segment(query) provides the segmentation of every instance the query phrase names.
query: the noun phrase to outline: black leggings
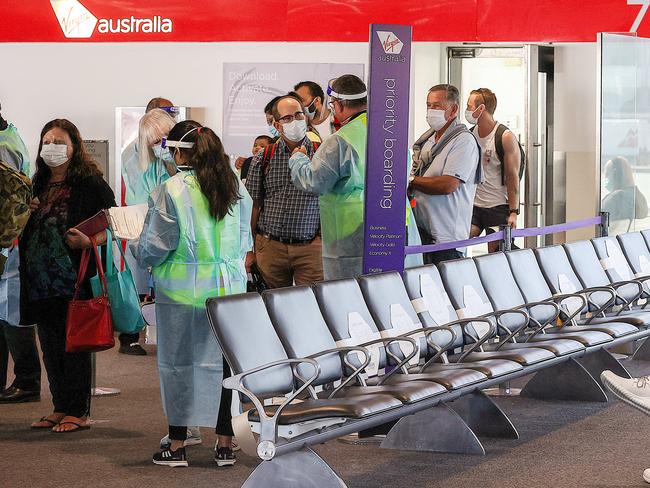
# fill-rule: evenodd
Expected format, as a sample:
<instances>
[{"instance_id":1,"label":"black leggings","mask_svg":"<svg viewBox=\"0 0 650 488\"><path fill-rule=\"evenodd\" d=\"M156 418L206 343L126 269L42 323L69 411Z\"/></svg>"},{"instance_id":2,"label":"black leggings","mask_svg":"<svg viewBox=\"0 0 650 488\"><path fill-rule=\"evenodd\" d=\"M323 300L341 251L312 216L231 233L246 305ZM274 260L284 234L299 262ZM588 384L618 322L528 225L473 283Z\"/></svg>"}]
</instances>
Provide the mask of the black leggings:
<instances>
[{"instance_id":1,"label":"black leggings","mask_svg":"<svg viewBox=\"0 0 650 488\"><path fill-rule=\"evenodd\" d=\"M76 417L82 417L90 414L91 382L92 371L91 366L91 354L86 352L67 353L65 349L66 339L66 319L69 300L65 299L51 299L38 303L39 309L38 334L43 355L43 360L47 374L55 412L63 413Z\"/></svg>"},{"instance_id":2,"label":"black leggings","mask_svg":"<svg viewBox=\"0 0 650 488\"><path fill-rule=\"evenodd\" d=\"M222 387L221 393L220 404L215 431L217 435L228 436L235 436L232 427L231 405L232 401L232 390ZM187 438L187 426L175 426L169 425L169 439L183 441ZM231 372L227 363L224 358L223 363L224 372L223 373L223 378L231 377Z\"/></svg>"}]
</instances>

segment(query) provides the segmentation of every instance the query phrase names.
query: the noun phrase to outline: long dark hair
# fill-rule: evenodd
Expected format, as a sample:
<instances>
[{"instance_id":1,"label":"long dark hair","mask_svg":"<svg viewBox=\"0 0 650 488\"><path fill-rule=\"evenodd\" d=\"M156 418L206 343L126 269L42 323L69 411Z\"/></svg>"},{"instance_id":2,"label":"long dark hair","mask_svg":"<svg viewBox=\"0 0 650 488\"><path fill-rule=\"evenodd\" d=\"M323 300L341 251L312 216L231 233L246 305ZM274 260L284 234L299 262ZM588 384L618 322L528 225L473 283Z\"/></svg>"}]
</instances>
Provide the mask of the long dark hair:
<instances>
[{"instance_id":1,"label":"long dark hair","mask_svg":"<svg viewBox=\"0 0 650 488\"><path fill-rule=\"evenodd\" d=\"M176 124L169 133L168 140L179 141L194 143L192 149L180 149L181 153L187 156L187 164L194 169L202 192L207 197L211 216L217 220L221 220L230 213L232 206L242 197L239 193L239 179L231 167L229 159L225 153L223 145L220 139L210 128L202 127L199 123L192 120L186 120ZM170 148L172 155L176 148Z\"/></svg>"},{"instance_id":2,"label":"long dark hair","mask_svg":"<svg viewBox=\"0 0 650 488\"><path fill-rule=\"evenodd\" d=\"M73 123L66 119L56 119L49 122L43 127L40 137L36 162L36 172L33 179L34 194L37 195L44 189L48 182L51 175L51 170L45 163L40 155L42 148L44 135L54 128L59 128L65 131L69 136L71 140L73 148L72 156L68 167L66 173L65 181L71 186L77 184L86 177L95 175L101 177L102 173L98 166L90 156L85 149L82 138L78 129Z\"/></svg>"}]
</instances>

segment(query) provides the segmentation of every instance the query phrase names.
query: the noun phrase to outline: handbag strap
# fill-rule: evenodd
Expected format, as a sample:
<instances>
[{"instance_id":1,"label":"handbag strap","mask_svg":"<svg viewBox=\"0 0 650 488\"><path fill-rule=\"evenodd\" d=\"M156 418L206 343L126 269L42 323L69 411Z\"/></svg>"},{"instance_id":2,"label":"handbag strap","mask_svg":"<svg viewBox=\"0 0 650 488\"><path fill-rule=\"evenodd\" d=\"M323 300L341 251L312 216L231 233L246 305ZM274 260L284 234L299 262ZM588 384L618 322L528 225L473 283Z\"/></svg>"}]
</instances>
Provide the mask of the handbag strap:
<instances>
[{"instance_id":1,"label":"handbag strap","mask_svg":"<svg viewBox=\"0 0 650 488\"><path fill-rule=\"evenodd\" d=\"M83 249L79 268L77 278L73 300L78 300L78 297L81 284L83 281L86 274L89 261L90 257L90 249Z\"/></svg>"},{"instance_id":2,"label":"handbag strap","mask_svg":"<svg viewBox=\"0 0 650 488\"><path fill-rule=\"evenodd\" d=\"M98 251L96 242L94 236L90 236L92 247L95 257L97 271L102 288L103 296L107 298L108 296L108 289L103 267L100 255Z\"/></svg>"}]
</instances>

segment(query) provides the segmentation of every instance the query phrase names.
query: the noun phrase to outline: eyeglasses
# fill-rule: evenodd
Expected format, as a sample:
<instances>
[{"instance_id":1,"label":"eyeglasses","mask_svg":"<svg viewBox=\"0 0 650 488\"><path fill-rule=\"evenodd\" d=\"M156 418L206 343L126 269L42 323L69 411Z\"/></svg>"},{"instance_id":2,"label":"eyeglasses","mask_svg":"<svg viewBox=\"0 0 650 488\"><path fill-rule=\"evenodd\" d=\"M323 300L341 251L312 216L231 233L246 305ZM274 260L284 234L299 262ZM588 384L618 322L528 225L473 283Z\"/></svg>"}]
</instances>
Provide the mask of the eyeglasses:
<instances>
[{"instance_id":1,"label":"eyeglasses","mask_svg":"<svg viewBox=\"0 0 650 488\"><path fill-rule=\"evenodd\" d=\"M281 124L285 124L293 122L295 120L304 120L305 118L305 114L303 111L299 111L292 115L287 115L279 118L278 120Z\"/></svg>"}]
</instances>

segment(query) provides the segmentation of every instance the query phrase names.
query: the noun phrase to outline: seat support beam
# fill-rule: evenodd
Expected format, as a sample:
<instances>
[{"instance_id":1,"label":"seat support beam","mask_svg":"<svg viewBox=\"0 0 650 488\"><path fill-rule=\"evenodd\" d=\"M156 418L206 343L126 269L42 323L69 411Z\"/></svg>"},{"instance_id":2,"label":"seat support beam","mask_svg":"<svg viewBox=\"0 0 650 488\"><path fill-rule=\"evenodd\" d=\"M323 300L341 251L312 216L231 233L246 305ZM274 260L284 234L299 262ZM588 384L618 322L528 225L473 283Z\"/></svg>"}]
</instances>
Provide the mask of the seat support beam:
<instances>
[{"instance_id":1,"label":"seat support beam","mask_svg":"<svg viewBox=\"0 0 650 488\"><path fill-rule=\"evenodd\" d=\"M607 402L607 397L602 387L594 378L584 366L572 358L552 367L541 370L533 376L521 391L521 397L533 398L545 400L578 401L593 402Z\"/></svg>"},{"instance_id":2,"label":"seat support beam","mask_svg":"<svg viewBox=\"0 0 650 488\"><path fill-rule=\"evenodd\" d=\"M458 413L446 404L423 410L415 414L401 418L390 431L379 447L389 449L480 455L485 455L485 451L477 436Z\"/></svg>"},{"instance_id":3,"label":"seat support beam","mask_svg":"<svg viewBox=\"0 0 650 488\"><path fill-rule=\"evenodd\" d=\"M285 488L291 486L306 488L346 488L347 486L344 482L328 464L309 447L304 448L278 456L269 461L262 461L249 476L241 488Z\"/></svg>"}]
</instances>

